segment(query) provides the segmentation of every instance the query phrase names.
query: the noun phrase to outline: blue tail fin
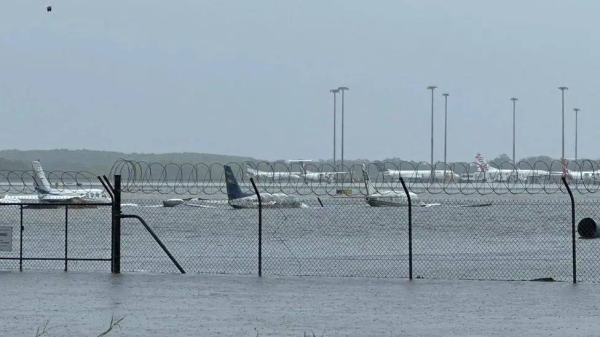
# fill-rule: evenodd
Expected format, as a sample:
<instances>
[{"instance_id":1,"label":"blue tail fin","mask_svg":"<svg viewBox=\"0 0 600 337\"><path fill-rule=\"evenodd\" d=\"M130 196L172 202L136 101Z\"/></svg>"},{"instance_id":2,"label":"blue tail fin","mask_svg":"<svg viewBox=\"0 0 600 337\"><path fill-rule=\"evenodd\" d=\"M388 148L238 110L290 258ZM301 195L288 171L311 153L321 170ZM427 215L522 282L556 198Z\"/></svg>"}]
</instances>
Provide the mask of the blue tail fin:
<instances>
[{"instance_id":1,"label":"blue tail fin","mask_svg":"<svg viewBox=\"0 0 600 337\"><path fill-rule=\"evenodd\" d=\"M238 184L236 179L230 166L226 165L224 166L225 174L226 184L228 199L230 200L242 198L252 194L246 194L242 192L240 187Z\"/></svg>"}]
</instances>

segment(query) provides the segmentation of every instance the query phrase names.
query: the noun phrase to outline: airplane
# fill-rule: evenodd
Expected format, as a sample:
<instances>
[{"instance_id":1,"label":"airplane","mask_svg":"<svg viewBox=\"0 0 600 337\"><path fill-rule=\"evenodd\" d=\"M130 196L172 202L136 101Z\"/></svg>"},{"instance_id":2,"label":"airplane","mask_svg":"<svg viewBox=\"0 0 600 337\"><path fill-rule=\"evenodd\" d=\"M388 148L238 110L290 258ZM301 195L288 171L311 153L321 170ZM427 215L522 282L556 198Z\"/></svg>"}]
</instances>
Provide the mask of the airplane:
<instances>
[{"instance_id":1,"label":"airplane","mask_svg":"<svg viewBox=\"0 0 600 337\"><path fill-rule=\"evenodd\" d=\"M246 166L246 171L251 177L255 177L257 180L262 179L269 179L273 181L278 180L278 181L285 180L300 180L302 172L274 172L262 171Z\"/></svg>"},{"instance_id":2,"label":"airplane","mask_svg":"<svg viewBox=\"0 0 600 337\"><path fill-rule=\"evenodd\" d=\"M378 165L378 167L383 173L384 177L390 177L394 180L398 180L400 176L401 178L408 180L417 180L426 181L431 178L432 170L399 170L385 169L382 165ZM433 176L435 180L439 180L450 181L452 180L457 181L460 179L460 176L448 168L447 170L433 170Z\"/></svg>"},{"instance_id":3,"label":"airplane","mask_svg":"<svg viewBox=\"0 0 600 337\"><path fill-rule=\"evenodd\" d=\"M516 168L504 169L500 169L490 166L479 152L475 156L477 167L477 177L486 180L498 181L501 182L515 180L524 182L529 179L538 178L542 178L546 179L550 177L550 172L545 170L535 169L522 169Z\"/></svg>"},{"instance_id":4,"label":"airplane","mask_svg":"<svg viewBox=\"0 0 600 337\"><path fill-rule=\"evenodd\" d=\"M230 166L226 165L224 167L228 200L228 204L235 209L254 208L258 208L259 204L258 197L253 193L243 193ZM308 206L300 202L293 196L289 196L283 193L276 193L272 194L264 192L260 194L263 208L304 208Z\"/></svg>"},{"instance_id":5,"label":"airplane","mask_svg":"<svg viewBox=\"0 0 600 337\"><path fill-rule=\"evenodd\" d=\"M108 200L108 197L103 189L79 189L75 190L65 189L60 190L52 187L45 174L39 161L32 161L32 165L34 172L33 178L34 180L34 187L38 195L39 202L73 202L77 201L82 202L103 202Z\"/></svg>"},{"instance_id":6,"label":"airplane","mask_svg":"<svg viewBox=\"0 0 600 337\"><path fill-rule=\"evenodd\" d=\"M375 207L390 206L395 207L408 205L408 198L404 192L386 191L380 191L376 193L370 181L365 165L363 164L362 172L366 189L366 201L370 206ZM418 195L412 192L409 192L411 200L411 204L419 204L419 199Z\"/></svg>"},{"instance_id":7,"label":"airplane","mask_svg":"<svg viewBox=\"0 0 600 337\"><path fill-rule=\"evenodd\" d=\"M590 181L595 180L600 178L600 170L596 171L573 171L568 168L568 162L566 158L562 165L562 171L558 172L554 171L549 174L553 177L560 177L565 176L569 180L582 181Z\"/></svg>"},{"instance_id":8,"label":"airplane","mask_svg":"<svg viewBox=\"0 0 600 337\"><path fill-rule=\"evenodd\" d=\"M310 181L316 182L320 182L333 183L337 175L342 174L347 174L347 172L313 172L306 170L305 163L313 161L310 159L299 159L297 160L288 160L288 163L300 163L301 171L300 177L304 179L305 182Z\"/></svg>"},{"instance_id":9,"label":"airplane","mask_svg":"<svg viewBox=\"0 0 600 337\"><path fill-rule=\"evenodd\" d=\"M73 203L96 202L110 202L109 198L103 189L78 189L74 190L53 188L48 180L42 167L39 161L32 161L34 186L37 195L6 195L0 199L0 203L19 203L29 201L33 202L52 203Z\"/></svg>"}]
</instances>

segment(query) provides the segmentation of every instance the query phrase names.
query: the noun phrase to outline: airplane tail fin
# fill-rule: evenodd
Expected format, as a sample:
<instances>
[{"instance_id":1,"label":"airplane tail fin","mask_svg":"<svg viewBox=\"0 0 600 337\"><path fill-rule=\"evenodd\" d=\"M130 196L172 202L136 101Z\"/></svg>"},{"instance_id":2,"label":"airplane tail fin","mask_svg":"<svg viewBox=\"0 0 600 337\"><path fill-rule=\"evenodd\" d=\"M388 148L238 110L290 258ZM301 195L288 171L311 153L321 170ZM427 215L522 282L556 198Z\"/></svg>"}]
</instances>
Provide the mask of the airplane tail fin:
<instances>
[{"instance_id":1,"label":"airplane tail fin","mask_svg":"<svg viewBox=\"0 0 600 337\"><path fill-rule=\"evenodd\" d=\"M374 191L373 187L371 184L368 173L364 164L363 163L362 169L363 177L365 184L367 196L371 195Z\"/></svg>"},{"instance_id":2,"label":"airplane tail fin","mask_svg":"<svg viewBox=\"0 0 600 337\"><path fill-rule=\"evenodd\" d=\"M568 168L568 162L567 160L563 160L562 165L562 169L563 177L568 178L566 179L572 180L573 177L571 172Z\"/></svg>"},{"instance_id":3,"label":"airplane tail fin","mask_svg":"<svg viewBox=\"0 0 600 337\"><path fill-rule=\"evenodd\" d=\"M226 165L224 166L225 174L226 184L228 199L230 200L237 199L245 197L250 195L242 192L240 187L230 166Z\"/></svg>"},{"instance_id":4,"label":"airplane tail fin","mask_svg":"<svg viewBox=\"0 0 600 337\"><path fill-rule=\"evenodd\" d=\"M34 186L36 191L41 194L49 194L51 190L51 185L47 178L39 161L32 161L32 165L34 172L33 178L34 180Z\"/></svg>"},{"instance_id":5,"label":"airplane tail fin","mask_svg":"<svg viewBox=\"0 0 600 337\"><path fill-rule=\"evenodd\" d=\"M489 168L488 164L485 160L480 153L477 153L475 157L477 165L478 166L477 169L478 172L487 172Z\"/></svg>"}]
</instances>

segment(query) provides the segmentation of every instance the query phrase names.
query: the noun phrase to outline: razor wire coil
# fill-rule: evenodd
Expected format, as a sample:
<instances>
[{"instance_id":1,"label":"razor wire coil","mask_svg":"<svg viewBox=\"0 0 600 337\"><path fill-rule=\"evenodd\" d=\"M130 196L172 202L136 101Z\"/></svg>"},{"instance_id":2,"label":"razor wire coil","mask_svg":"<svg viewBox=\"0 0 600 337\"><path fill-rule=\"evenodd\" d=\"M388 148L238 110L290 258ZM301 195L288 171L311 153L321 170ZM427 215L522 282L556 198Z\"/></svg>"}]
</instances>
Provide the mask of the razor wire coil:
<instances>
[{"instance_id":1,"label":"razor wire coil","mask_svg":"<svg viewBox=\"0 0 600 337\"><path fill-rule=\"evenodd\" d=\"M364 164L375 192L388 191L404 192L398 176L402 176L409 190L414 193L457 195L487 195L548 194L565 193L561 180L562 165L560 161L545 162L540 161L535 163L521 162L516 165L510 162L504 162L497 165L490 164L485 172L478 168L481 164L471 163L436 164L433 169L429 163L391 162L369 162ZM354 194L367 195L362 173L363 163L336 168L330 164L266 162L245 162L241 163L228 163L242 189L252 192L249 178L253 177L260 192L295 194L301 196L332 196L350 191ZM132 193L188 195L207 195L226 194L224 164L214 163L161 163L119 159L111 167L109 176L122 175L122 191ZM569 163L571 189L582 194L599 192L600 186L600 163L588 160ZM87 189L99 185L95 174L85 171L50 171L47 177L52 186L59 190ZM0 193L35 193L32 170L0 170ZM442 179L431 179L436 175Z\"/></svg>"}]
</instances>

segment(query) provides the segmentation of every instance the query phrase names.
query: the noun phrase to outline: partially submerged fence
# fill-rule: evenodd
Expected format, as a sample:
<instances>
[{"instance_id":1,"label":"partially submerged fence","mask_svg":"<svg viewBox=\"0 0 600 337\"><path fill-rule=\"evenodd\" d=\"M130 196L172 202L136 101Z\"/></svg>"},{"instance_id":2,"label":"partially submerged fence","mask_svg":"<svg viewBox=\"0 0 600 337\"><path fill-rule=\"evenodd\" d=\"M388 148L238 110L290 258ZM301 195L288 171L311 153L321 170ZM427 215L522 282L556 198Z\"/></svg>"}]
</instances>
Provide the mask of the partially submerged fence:
<instances>
[{"instance_id":1,"label":"partially submerged fence","mask_svg":"<svg viewBox=\"0 0 600 337\"><path fill-rule=\"evenodd\" d=\"M562 194L563 200L520 200L458 199L431 200L408 207L371 207L360 197L302 198L300 208L233 209L224 201L193 199L174 207L164 207L161 199L119 200L119 189L110 187L115 202L95 208L73 208L69 205L56 209L28 209L22 205L0 205L0 227L12 227L12 252L0 251L0 268L5 269L34 269L46 268L63 269L66 260L69 270L108 270L108 263L113 272L171 272L282 275L509 280L553 279L563 281L600 282L600 265L596 261L600 250L600 240L582 239L573 233L582 218L598 219L600 215L600 202L593 200L579 201L574 209L569 197ZM50 262L27 260L34 257L55 259ZM126 218L134 217L144 219L145 226ZM600 233L595 229L584 236L597 237ZM24 222L24 231L19 230L19 221ZM18 260L21 248L25 259Z\"/></svg>"},{"instance_id":2,"label":"partially submerged fence","mask_svg":"<svg viewBox=\"0 0 600 337\"><path fill-rule=\"evenodd\" d=\"M4 269L17 269L21 270L36 269L91 270L109 270L111 258L111 204L102 203L74 204L62 203L44 204L36 203L0 204L0 266Z\"/></svg>"}]
</instances>

